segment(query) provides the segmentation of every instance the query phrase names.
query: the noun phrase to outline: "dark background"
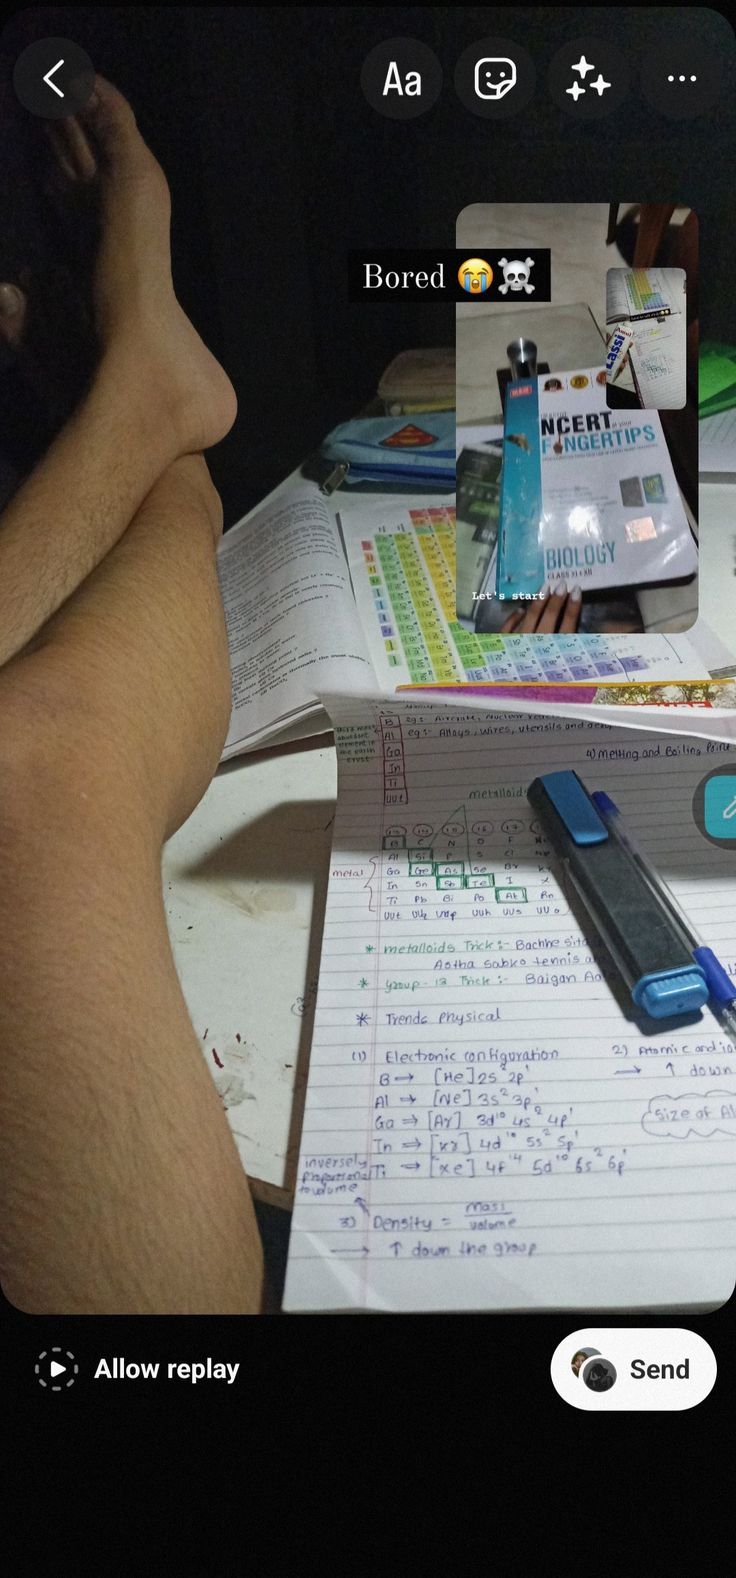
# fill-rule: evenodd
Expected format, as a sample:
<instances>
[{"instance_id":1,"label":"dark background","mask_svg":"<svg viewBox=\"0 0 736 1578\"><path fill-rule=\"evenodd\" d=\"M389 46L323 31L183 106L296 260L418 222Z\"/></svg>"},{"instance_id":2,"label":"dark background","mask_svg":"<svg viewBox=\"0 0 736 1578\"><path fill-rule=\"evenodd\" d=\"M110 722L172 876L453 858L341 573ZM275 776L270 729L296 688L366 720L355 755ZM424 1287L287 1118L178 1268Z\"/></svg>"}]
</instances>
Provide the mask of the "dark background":
<instances>
[{"instance_id":1,"label":"dark background","mask_svg":"<svg viewBox=\"0 0 736 1578\"><path fill-rule=\"evenodd\" d=\"M50 7L21 10L1 35L5 73L24 44L47 35L68 36L86 48L96 66L130 97L144 134L166 169L172 189L174 277L180 300L236 385L239 401L238 423L209 459L230 525L299 463L333 425L355 414L374 394L380 374L395 354L409 347L454 343L454 307L432 302L355 304L348 300L347 257L351 248L454 246L456 214L472 201L678 201L696 208L701 218L701 335L736 338L736 315L731 292L732 161L717 154L733 142L733 93L727 90L714 118L672 122L650 111L638 93L639 62L658 37L706 36L720 55L734 43L726 20L709 8L310 7ZM5 94L0 157L0 275L10 279L31 248L62 304L68 291L62 246L37 191L42 128L16 105L11 91ZM619 111L596 123L575 123L552 104L545 88L548 63L564 41L586 35L609 36L614 13L617 38L632 67L632 90ZM413 122L394 122L373 112L362 97L359 80L363 58L379 40L403 35L424 39L442 61L445 82L437 106ZM538 86L527 110L503 122L484 121L464 110L454 91L453 67L466 45L493 34L519 39L535 60ZM0 440L16 469L25 470L50 432L7 371L0 400ZM63 339L54 365L72 365L72 319L60 306L45 331Z\"/></svg>"}]
</instances>

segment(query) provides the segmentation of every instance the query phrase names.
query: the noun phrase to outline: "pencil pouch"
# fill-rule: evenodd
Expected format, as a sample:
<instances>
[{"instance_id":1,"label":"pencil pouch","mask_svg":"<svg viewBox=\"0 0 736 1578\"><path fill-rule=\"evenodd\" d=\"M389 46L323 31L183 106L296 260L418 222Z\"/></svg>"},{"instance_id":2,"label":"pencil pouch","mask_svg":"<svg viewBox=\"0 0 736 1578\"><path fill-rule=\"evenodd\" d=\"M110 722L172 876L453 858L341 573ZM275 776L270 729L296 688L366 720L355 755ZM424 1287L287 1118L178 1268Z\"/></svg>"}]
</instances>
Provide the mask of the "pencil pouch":
<instances>
[{"instance_id":1,"label":"pencil pouch","mask_svg":"<svg viewBox=\"0 0 736 1578\"><path fill-rule=\"evenodd\" d=\"M340 486L376 486L387 491L406 487L416 492L435 487L443 491L455 489L455 410L430 413L420 420L405 416L354 419L335 428L322 444L321 459L335 469L347 465L347 470L340 478Z\"/></svg>"}]
</instances>

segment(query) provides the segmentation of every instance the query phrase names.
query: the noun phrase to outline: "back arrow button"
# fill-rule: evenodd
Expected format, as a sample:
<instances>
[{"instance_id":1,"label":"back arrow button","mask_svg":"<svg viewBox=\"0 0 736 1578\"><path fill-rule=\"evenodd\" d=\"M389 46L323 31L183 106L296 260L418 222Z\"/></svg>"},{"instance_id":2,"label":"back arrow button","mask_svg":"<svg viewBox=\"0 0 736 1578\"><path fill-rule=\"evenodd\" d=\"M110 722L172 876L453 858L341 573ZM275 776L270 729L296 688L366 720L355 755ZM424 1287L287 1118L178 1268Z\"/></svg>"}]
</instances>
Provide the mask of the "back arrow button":
<instances>
[{"instance_id":1,"label":"back arrow button","mask_svg":"<svg viewBox=\"0 0 736 1578\"><path fill-rule=\"evenodd\" d=\"M64 64L64 60L60 59L46 74L43 79L53 91L59 95L59 97L64 98L62 90L55 84L51 82L51 78Z\"/></svg>"},{"instance_id":2,"label":"back arrow button","mask_svg":"<svg viewBox=\"0 0 736 1578\"><path fill-rule=\"evenodd\" d=\"M16 94L24 108L33 114L51 120L71 116L83 109L88 102L94 89L95 69L86 51L73 41L65 38L54 37L36 41L23 50L15 63L13 71L13 83Z\"/></svg>"}]
</instances>

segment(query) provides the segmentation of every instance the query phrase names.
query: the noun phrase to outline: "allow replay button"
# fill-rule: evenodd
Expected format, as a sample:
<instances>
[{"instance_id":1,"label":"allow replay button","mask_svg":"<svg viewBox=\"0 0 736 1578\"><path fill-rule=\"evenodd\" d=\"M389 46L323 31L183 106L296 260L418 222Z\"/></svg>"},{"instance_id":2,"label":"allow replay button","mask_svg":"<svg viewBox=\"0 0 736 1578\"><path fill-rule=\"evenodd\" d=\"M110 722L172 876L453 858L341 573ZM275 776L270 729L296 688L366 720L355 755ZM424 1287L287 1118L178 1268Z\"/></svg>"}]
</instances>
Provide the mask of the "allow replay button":
<instances>
[{"instance_id":1,"label":"allow replay button","mask_svg":"<svg viewBox=\"0 0 736 1578\"><path fill-rule=\"evenodd\" d=\"M715 1383L717 1371L716 1358L708 1343L698 1334L687 1329L672 1327L648 1328L587 1328L572 1332L555 1348L550 1367L553 1384L561 1397L574 1407L588 1411L680 1411L694 1407L708 1396Z\"/></svg>"}]
</instances>

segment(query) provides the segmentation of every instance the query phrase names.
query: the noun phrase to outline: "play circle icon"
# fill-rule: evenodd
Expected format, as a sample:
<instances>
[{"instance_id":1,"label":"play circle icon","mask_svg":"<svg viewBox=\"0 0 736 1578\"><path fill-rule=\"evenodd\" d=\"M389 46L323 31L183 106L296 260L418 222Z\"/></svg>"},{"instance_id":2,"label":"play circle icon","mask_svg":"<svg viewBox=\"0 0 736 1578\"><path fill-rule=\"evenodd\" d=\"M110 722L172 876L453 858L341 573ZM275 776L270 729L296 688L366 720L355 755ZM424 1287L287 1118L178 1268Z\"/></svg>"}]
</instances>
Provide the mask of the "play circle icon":
<instances>
[{"instance_id":1,"label":"play circle icon","mask_svg":"<svg viewBox=\"0 0 736 1578\"><path fill-rule=\"evenodd\" d=\"M35 1367L35 1374L40 1385L45 1389L60 1391L68 1388L73 1385L78 1374L79 1367L73 1353L58 1346L40 1352Z\"/></svg>"}]
</instances>

